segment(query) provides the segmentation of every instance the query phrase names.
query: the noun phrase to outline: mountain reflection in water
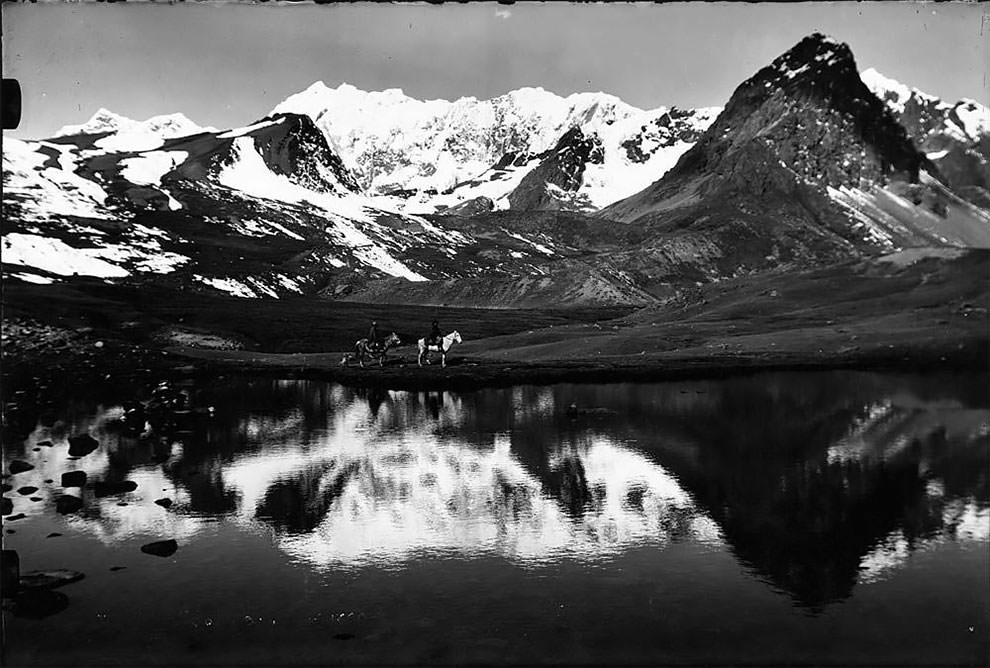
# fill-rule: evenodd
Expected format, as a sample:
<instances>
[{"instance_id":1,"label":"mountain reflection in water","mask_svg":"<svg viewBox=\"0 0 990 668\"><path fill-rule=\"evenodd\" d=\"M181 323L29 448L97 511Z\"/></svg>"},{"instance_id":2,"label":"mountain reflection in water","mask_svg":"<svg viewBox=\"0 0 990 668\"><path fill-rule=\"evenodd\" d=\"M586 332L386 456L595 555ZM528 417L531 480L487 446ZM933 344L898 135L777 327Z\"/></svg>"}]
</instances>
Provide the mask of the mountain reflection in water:
<instances>
[{"instance_id":1,"label":"mountain reflection in water","mask_svg":"<svg viewBox=\"0 0 990 668\"><path fill-rule=\"evenodd\" d=\"M77 403L63 411L68 420L38 426L22 446L6 448L5 459L26 458L38 467L18 476L18 484L38 485L72 468L86 471L90 480L134 480L139 489L122 497L91 499L69 521L106 542L162 533L191 542L215 521L230 521L268 535L293 560L317 568L400 567L411 559L498 556L528 568L544 568L563 559L604 560L631 548L685 540L731 551L752 573L803 606L816 610L850 595L856 583L883 579L916 551L949 541L985 544L990 540L989 413L984 377L942 379L838 372L810 374L766 374L729 380L656 384L568 385L485 390L471 393L357 390L315 381L243 379L188 386L194 405L215 407L215 414L166 437L128 438L119 429L120 406ZM102 443L96 453L66 462L68 435L88 430ZM53 494L23 512L52 512ZM161 495L176 502L168 512L152 503ZM52 447L32 450L48 439Z\"/></svg>"}]
</instances>

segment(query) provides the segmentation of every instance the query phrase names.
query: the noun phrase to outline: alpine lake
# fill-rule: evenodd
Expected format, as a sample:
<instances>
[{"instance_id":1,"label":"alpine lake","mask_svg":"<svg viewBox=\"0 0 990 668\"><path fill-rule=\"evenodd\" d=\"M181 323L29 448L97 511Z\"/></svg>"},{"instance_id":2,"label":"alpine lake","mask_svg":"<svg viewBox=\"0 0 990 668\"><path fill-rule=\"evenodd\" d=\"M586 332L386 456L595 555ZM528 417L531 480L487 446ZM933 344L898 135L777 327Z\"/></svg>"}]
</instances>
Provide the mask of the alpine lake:
<instances>
[{"instance_id":1,"label":"alpine lake","mask_svg":"<svg viewBox=\"0 0 990 668\"><path fill-rule=\"evenodd\" d=\"M838 371L757 374L705 381L527 386L466 392L414 392L351 388L320 381L235 376L174 381L170 391L182 397L183 409L147 417L119 398L80 391L4 429L4 549L17 551L21 573L69 568L85 577L62 587L25 590L3 604L5 665L612 664L985 664L990 658L990 394L986 374L924 375ZM15 460L34 468L10 475ZM96 441L79 454L84 433Z\"/></svg>"}]
</instances>

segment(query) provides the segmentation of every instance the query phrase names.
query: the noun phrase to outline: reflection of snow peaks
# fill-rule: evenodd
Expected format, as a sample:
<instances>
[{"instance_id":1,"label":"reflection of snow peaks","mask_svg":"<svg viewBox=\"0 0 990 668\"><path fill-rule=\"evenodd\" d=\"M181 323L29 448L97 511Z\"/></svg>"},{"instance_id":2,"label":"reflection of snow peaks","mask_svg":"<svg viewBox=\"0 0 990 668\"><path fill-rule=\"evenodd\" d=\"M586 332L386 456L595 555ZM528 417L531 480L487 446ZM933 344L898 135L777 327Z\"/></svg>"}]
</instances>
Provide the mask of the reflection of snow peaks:
<instances>
[{"instance_id":1,"label":"reflection of snow peaks","mask_svg":"<svg viewBox=\"0 0 990 668\"><path fill-rule=\"evenodd\" d=\"M889 577L910 559L913 551L917 549L930 550L939 544L949 540L958 542L986 544L990 539L990 508L970 500L956 498L946 502L942 510L942 528L940 534L932 539L912 544L900 529L891 533L860 560L858 582L863 583L879 582ZM930 496L939 496L941 492L941 484L931 484L928 490Z\"/></svg>"},{"instance_id":2,"label":"reflection of snow peaks","mask_svg":"<svg viewBox=\"0 0 990 668\"><path fill-rule=\"evenodd\" d=\"M189 493L165 475L160 461L165 459L165 466L182 456L182 448L178 443L163 447L157 442L123 439L108 429L108 423L122 415L120 407L105 409L100 407L94 414L76 423L71 433L65 433L62 429L39 426L26 440L27 460L36 468L17 475L17 485L29 485L39 488L34 496L43 498L44 503L31 503L25 498L17 499L17 511L30 515L52 512L56 498L64 493L84 500L82 511L65 517L66 523L73 528L90 533L106 544L137 537L156 537L165 535L179 539L190 538L204 526L204 519L170 512L152 502L166 496L180 508L185 502ZM140 459L145 455L157 463L133 467L124 478L137 484L137 489L130 492L97 498L92 488L94 482L118 480L109 473L115 468L114 460L129 457ZM77 459L70 459L68 437L87 432L101 444L95 451ZM73 471L86 472L87 484L85 488L61 486L61 474ZM51 446L37 445L50 440Z\"/></svg>"},{"instance_id":3,"label":"reflection of snow peaks","mask_svg":"<svg viewBox=\"0 0 990 668\"><path fill-rule=\"evenodd\" d=\"M663 469L642 457L608 441L597 441L580 457L589 485L596 490L596 499L578 518L571 518L551 492L510 453L507 436L498 436L492 449L482 449L459 443L441 442L428 433L365 445L362 457L342 456L324 473L323 485L341 483L341 472L354 463L355 467L313 532L279 537L280 547L296 557L318 565L401 562L423 552L450 552L466 555L494 553L533 564L564 555L594 559L638 543L667 541L675 531L705 541L718 541L718 528L694 508L689 497Z\"/></svg>"},{"instance_id":4,"label":"reflection of snow peaks","mask_svg":"<svg viewBox=\"0 0 990 668\"><path fill-rule=\"evenodd\" d=\"M971 409L962 407L956 402L932 402L922 403L912 396L894 396L865 407L864 414L852 421L844 436L827 449L827 459L829 463L856 461L867 459L888 460L903 452L911 443L919 438L928 438L937 433L946 439L963 441L978 437L990 418L990 411L983 409Z\"/></svg>"}]
</instances>

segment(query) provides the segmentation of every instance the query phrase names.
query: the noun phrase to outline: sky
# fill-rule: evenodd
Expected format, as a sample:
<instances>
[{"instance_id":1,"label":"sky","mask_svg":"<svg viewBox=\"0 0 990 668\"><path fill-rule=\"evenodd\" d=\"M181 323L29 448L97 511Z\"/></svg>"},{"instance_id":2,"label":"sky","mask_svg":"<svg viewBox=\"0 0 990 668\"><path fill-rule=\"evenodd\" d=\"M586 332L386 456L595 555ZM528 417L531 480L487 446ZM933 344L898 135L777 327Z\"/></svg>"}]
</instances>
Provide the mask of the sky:
<instances>
[{"instance_id":1,"label":"sky","mask_svg":"<svg viewBox=\"0 0 990 668\"><path fill-rule=\"evenodd\" d=\"M24 95L21 128L5 134L21 138L50 136L64 124L85 122L100 106L136 120L180 111L199 124L234 128L266 115L279 101L319 80L334 88L343 81L369 91L400 87L407 95L423 99L490 98L524 86L540 86L561 95L602 90L640 108L722 106L739 83L816 29L850 45L860 70L873 67L889 77L952 101L965 96L990 106L987 71L990 60L990 5L973 3L878 2L607 4L531 3L406 4L364 3L341 5L204 3L3 3L3 76L19 79Z\"/></svg>"}]
</instances>

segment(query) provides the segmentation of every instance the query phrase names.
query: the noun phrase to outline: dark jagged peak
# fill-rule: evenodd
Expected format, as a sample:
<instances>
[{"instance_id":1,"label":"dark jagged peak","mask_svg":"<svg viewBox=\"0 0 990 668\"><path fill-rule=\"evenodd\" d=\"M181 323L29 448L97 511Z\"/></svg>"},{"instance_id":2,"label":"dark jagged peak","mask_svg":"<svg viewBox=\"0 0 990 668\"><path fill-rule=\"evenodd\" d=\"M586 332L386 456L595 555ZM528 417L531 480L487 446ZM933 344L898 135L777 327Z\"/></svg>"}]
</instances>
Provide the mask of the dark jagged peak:
<instances>
[{"instance_id":1,"label":"dark jagged peak","mask_svg":"<svg viewBox=\"0 0 990 668\"><path fill-rule=\"evenodd\" d=\"M742 95L751 98L768 97L767 90L773 88L795 90L804 87L826 89L848 77L859 78L853 55L848 45L816 32L803 39L739 86L732 98Z\"/></svg>"},{"instance_id":2,"label":"dark jagged peak","mask_svg":"<svg viewBox=\"0 0 990 668\"><path fill-rule=\"evenodd\" d=\"M359 187L354 176L330 146L324 136L309 117L300 114L278 113L261 119L245 127L170 140L165 143L164 149L185 151L189 157L173 171L176 178L197 181L220 178L242 190L246 184L256 181L259 174L266 170L277 176L283 176L296 185L316 192L343 194L359 191Z\"/></svg>"},{"instance_id":3,"label":"dark jagged peak","mask_svg":"<svg viewBox=\"0 0 990 668\"><path fill-rule=\"evenodd\" d=\"M652 213L693 205L708 198L731 199L740 195L764 197L769 193L784 194L799 186L821 190L827 188L866 188L894 181L917 183L922 168L936 175L937 170L915 146L884 104L863 84L848 46L817 33L806 38L737 87L721 115L663 178L639 193L606 208L601 215L627 221Z\"/></svg>"},{"instance_id":4,"label":"dark jagged peak","mask_svg":"<svg viewBox=\"0 0 990 668\"><path fill-rule=\"evenodd\" d=\"M815 33L803 39L737 88L713 130L723 133L760 110L767 112L756 117L770 126L787 117L805 116L805 121L832 130L824 124L829 120L841 130L851 130L857 143L863 145L866 178L883 183L889 175L916 183L921 166L931 166L911 143L905 131L881 101L869 90L860 77L853 55L848 46L820 33ZM854 169L846 175L833 171L813 180L833 185L856 185L864 170ZM799 121L793 129L798 131L795 139L813 139L800 131L804 129ZM804 145L812 151L815 147L815 142L805 141ZM853 165L855 154L841 159Z\"/></svg>"},{"instance_id":5,"label":"dark jagged peak","mask_svg":"<svg viewBox=\"0 0 990 668\"><path fill-rule=\"evenodd\" d=\"M240 166L244 168L238 179L250 181L255 178L253 163L259 159L265 168L276 175L283 176L296 185L318 192L343 194L360 191L357 181L308 116L291 113L277 113L240 128L166 141L164 149L185 151L190 157L175 170L176 177L192 181L197 181L216 177Z\"/></svg>"},{"instance_id":6,"label":"dark jagged peak","mask_svg":"<svg viewBox=\"0 0 990 668\"><path fill-rule=\"evenodd\" d=\"M595 134L585 135L580 127L574 126L563 135L554 147L539 156L542 160L539 165L526 175L508 198L511 210L528 210L585 208L581 202L573 202L566 194L575 192L580 188L585 168L588 164L601 164L605 158L601 139Z\"/></svg>"},{"instance_id":7,"label":"dark jagged peak","mask_svg":"<svg viewBox=\"0 0 990 668\"><path fill-rule=\"evenodd\" d=\"M262 128L246 133L254 138L255 148L272 171L284 175L297 184L318 192L338 192L344 191L358 192L360 188L355 178L328 144L324 135L308 116L294 113L280 113L266 118L256 125L266 124Z\"/></svg>"}]
</instances>

